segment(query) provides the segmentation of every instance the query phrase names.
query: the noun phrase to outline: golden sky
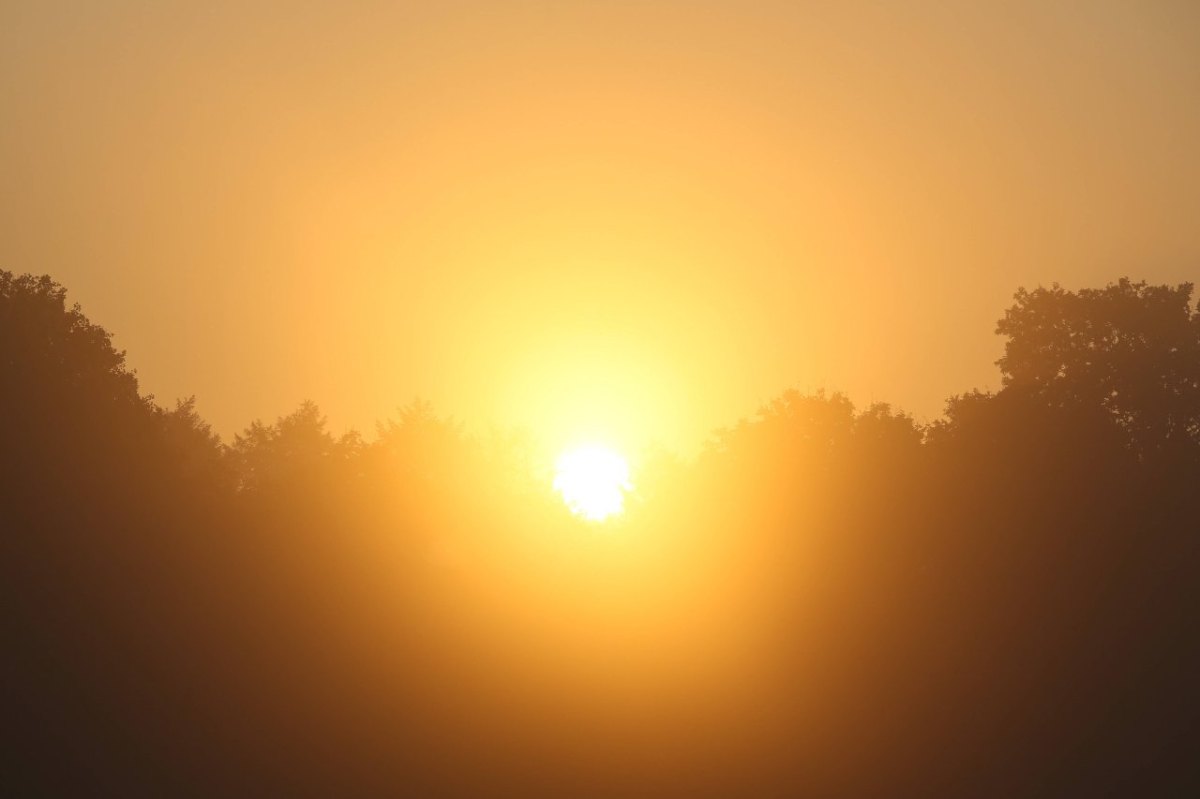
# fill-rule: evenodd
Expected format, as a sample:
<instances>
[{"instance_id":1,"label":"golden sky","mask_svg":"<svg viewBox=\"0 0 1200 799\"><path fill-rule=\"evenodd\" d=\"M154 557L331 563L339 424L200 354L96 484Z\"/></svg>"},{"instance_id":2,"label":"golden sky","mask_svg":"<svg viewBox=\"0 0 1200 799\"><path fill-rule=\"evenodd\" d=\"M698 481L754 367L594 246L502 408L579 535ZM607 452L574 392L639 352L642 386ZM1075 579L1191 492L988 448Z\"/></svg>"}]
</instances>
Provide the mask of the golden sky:
<instances>
[{"instance_id":1,"label":"golden sky","mask_svg":"<svg viewBox=\"0 0 1200 799\"><path fill-rule=\"evenodd\" d=\"M654 440L683 452L787 387L843 389L859 404L885 399L929 419L951 392L997 385L995 323L1019 284L1098 285L1123 275L1161 282L1200 279L1200 4L1193 2L963 3L744 2L108 3L0 3L0 269L52 273L125 350L147 389L164 401L196 393L200 410L224 435L316 399L337 429L364 429L418 395L477 430L525 424L551 446L591 437L633 449Z\"/></svg>"}]
</instances>

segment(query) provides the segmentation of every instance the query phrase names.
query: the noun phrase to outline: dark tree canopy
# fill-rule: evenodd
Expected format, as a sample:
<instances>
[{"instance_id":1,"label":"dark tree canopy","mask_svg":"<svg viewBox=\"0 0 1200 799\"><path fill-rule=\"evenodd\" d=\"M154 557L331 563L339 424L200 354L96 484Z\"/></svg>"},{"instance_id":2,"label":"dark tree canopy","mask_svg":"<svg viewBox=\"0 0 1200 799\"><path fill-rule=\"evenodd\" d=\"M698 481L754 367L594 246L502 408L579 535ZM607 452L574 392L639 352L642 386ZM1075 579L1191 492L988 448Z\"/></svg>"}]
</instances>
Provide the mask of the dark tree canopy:
<instances>
[{"instance_id":1,"label":"dark tree canopy","mask_svg":"<svg viewBox=\"0 0 1200 799\"><path fill-rule=\"evenodd\" d=\"M78 305L67 307L65 289L46 276L36 277L0 271L0 418L8 425L11 435L33 426L41 436L57 425L87 424L89 419L142 414L150 409L150 402L139 395L137 377L125 366L125 353L114 348L109 333L86 318Z\"/></svg>"},{"instance_id":2,"label":"dark tree canopy","mask_svg":"<svg viewBox=\"0 0 1200 799\"><path fill-rule=\"evenodd\" d=\"M1006 389L1032 392L1051 405L1077 409L1104 408L1126 432L1133 448L1144 456L1191 450L1200 439L1200 311L1192 311L1192 285L1155 286L1123 280L1102 288L1069 292L1058 286L1018 291L1013 305L998 324L997 332L1007 338L1005 354L998 362Z\"/></svg>"}]
</instances>

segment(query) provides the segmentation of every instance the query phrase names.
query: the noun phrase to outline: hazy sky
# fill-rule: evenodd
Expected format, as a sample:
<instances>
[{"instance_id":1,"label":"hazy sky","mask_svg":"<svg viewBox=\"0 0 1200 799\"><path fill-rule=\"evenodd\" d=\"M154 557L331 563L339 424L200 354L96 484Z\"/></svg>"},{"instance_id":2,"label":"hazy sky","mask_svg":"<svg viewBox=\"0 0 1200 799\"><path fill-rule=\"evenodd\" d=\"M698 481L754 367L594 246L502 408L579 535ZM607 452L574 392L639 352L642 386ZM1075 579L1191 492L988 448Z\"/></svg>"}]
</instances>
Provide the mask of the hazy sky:
<instances>
[{"instance_id":1,"label":"hazy sky","mask_svg":"<svg viewBox=\"0 0 1200 799\"><path fill-rule=\"evenodd\" d=\"M634 448L653 438L683 451L788 387L843 389L859 404L886 399L928 419L952 392L997 385L995 323L1019 284L1099 285L1123 275L1161 282L1200 279L1200 2L959 3L541 2L322 3L0 2L0 268L53 274L110 331L160 401L196 393L201 412L228 436L258 416L270 420L312 397L337 429L364 429L419 394L476 429L526 424L551 445L589 436Z\"/></svg>"}]
</instances>

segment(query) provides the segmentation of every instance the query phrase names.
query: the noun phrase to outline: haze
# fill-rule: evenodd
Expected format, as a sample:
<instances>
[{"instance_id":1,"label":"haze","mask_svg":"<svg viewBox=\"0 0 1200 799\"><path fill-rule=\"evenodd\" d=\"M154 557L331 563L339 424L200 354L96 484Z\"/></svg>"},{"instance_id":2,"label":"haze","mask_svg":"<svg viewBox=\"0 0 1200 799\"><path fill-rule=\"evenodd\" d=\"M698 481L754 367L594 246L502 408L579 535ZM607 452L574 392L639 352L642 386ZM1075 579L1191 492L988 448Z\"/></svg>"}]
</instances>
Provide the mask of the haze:
<instances>
[{"instance_id":1,"label":"haze","mask_svg":"<svg viewBox=\"0 0 1200 799\"><path fill-rule=\"evenodd\" d=\"M1180 2L982 4L913 3L887 10L860 3L665 3L207 4L7 2L0 9L0 267L55 275L92 316L115 330L145 388L164 401L196 393L200 412L228 437L256 417L273 419L314 398L337 428L367 429L417 395L476 428L526 426L555 446L581 436L632 449L656 441L682 451L787 387L841 389L859 404L885 398L925 419L939 415L945 397L968 386L997 387L995 319L1019 284L1101 285L1129 272L1155 283L1186 281L1200 254L1200 45L1200 5Z\"/></svg>"}]
</instances>

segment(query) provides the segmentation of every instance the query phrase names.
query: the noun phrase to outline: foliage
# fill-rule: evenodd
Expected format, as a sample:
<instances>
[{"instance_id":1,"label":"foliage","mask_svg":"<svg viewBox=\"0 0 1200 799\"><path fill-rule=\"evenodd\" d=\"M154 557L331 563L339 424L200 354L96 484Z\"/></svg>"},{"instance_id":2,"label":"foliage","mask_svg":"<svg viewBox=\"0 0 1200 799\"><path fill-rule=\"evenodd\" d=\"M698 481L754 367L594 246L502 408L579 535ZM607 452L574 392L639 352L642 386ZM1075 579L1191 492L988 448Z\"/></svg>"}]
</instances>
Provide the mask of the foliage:
<instances>
[{"instance_id":1,"label":"foliage","mask_svg":"<svg viewBox=\"0 0 1200 799\"><path fill-rule=\"evenodd\" d=\"M1058 286L1017 291L1014 305L999 323L996 332L1008 338L1004 356L998 361L1006 387L1034 392L1045 403L1070 408L1104 408L1124 430L1132 447L1143 456L1194 451L1200 432L1200 311L1191 310L1192 285L1155 286L1123 280L1102 288L1069 292Z\"/></svg>"},{"instance_id":2,"label":"foliage","mask_svg":"<svg viewBox=\"0 0 1200 799\"><path fill-rule=\"evenodd\" d=\"M334 434L312 401L269 424L257 420L224 445L188 397L168 411L143 394L123 355L50 278L0 272L0 515L10 728L19 732L6 788L16 795L88 794L553 795L1191 795L1196 700L1199 556L1193 494L1200 476L1200 314L1191 308L1191 289L1122 281L1099 290L1021 289L997 330L1006 340L1001 391L950 397L944 417L924 426L884 403L857 410L843 394L786 392L734 427L717 432L696 462L648 453L625 519L598 530L571 517L551 493L526 432L474 437L418 400L378 426L374 439Z\"/></svg>"}]
</instances>

